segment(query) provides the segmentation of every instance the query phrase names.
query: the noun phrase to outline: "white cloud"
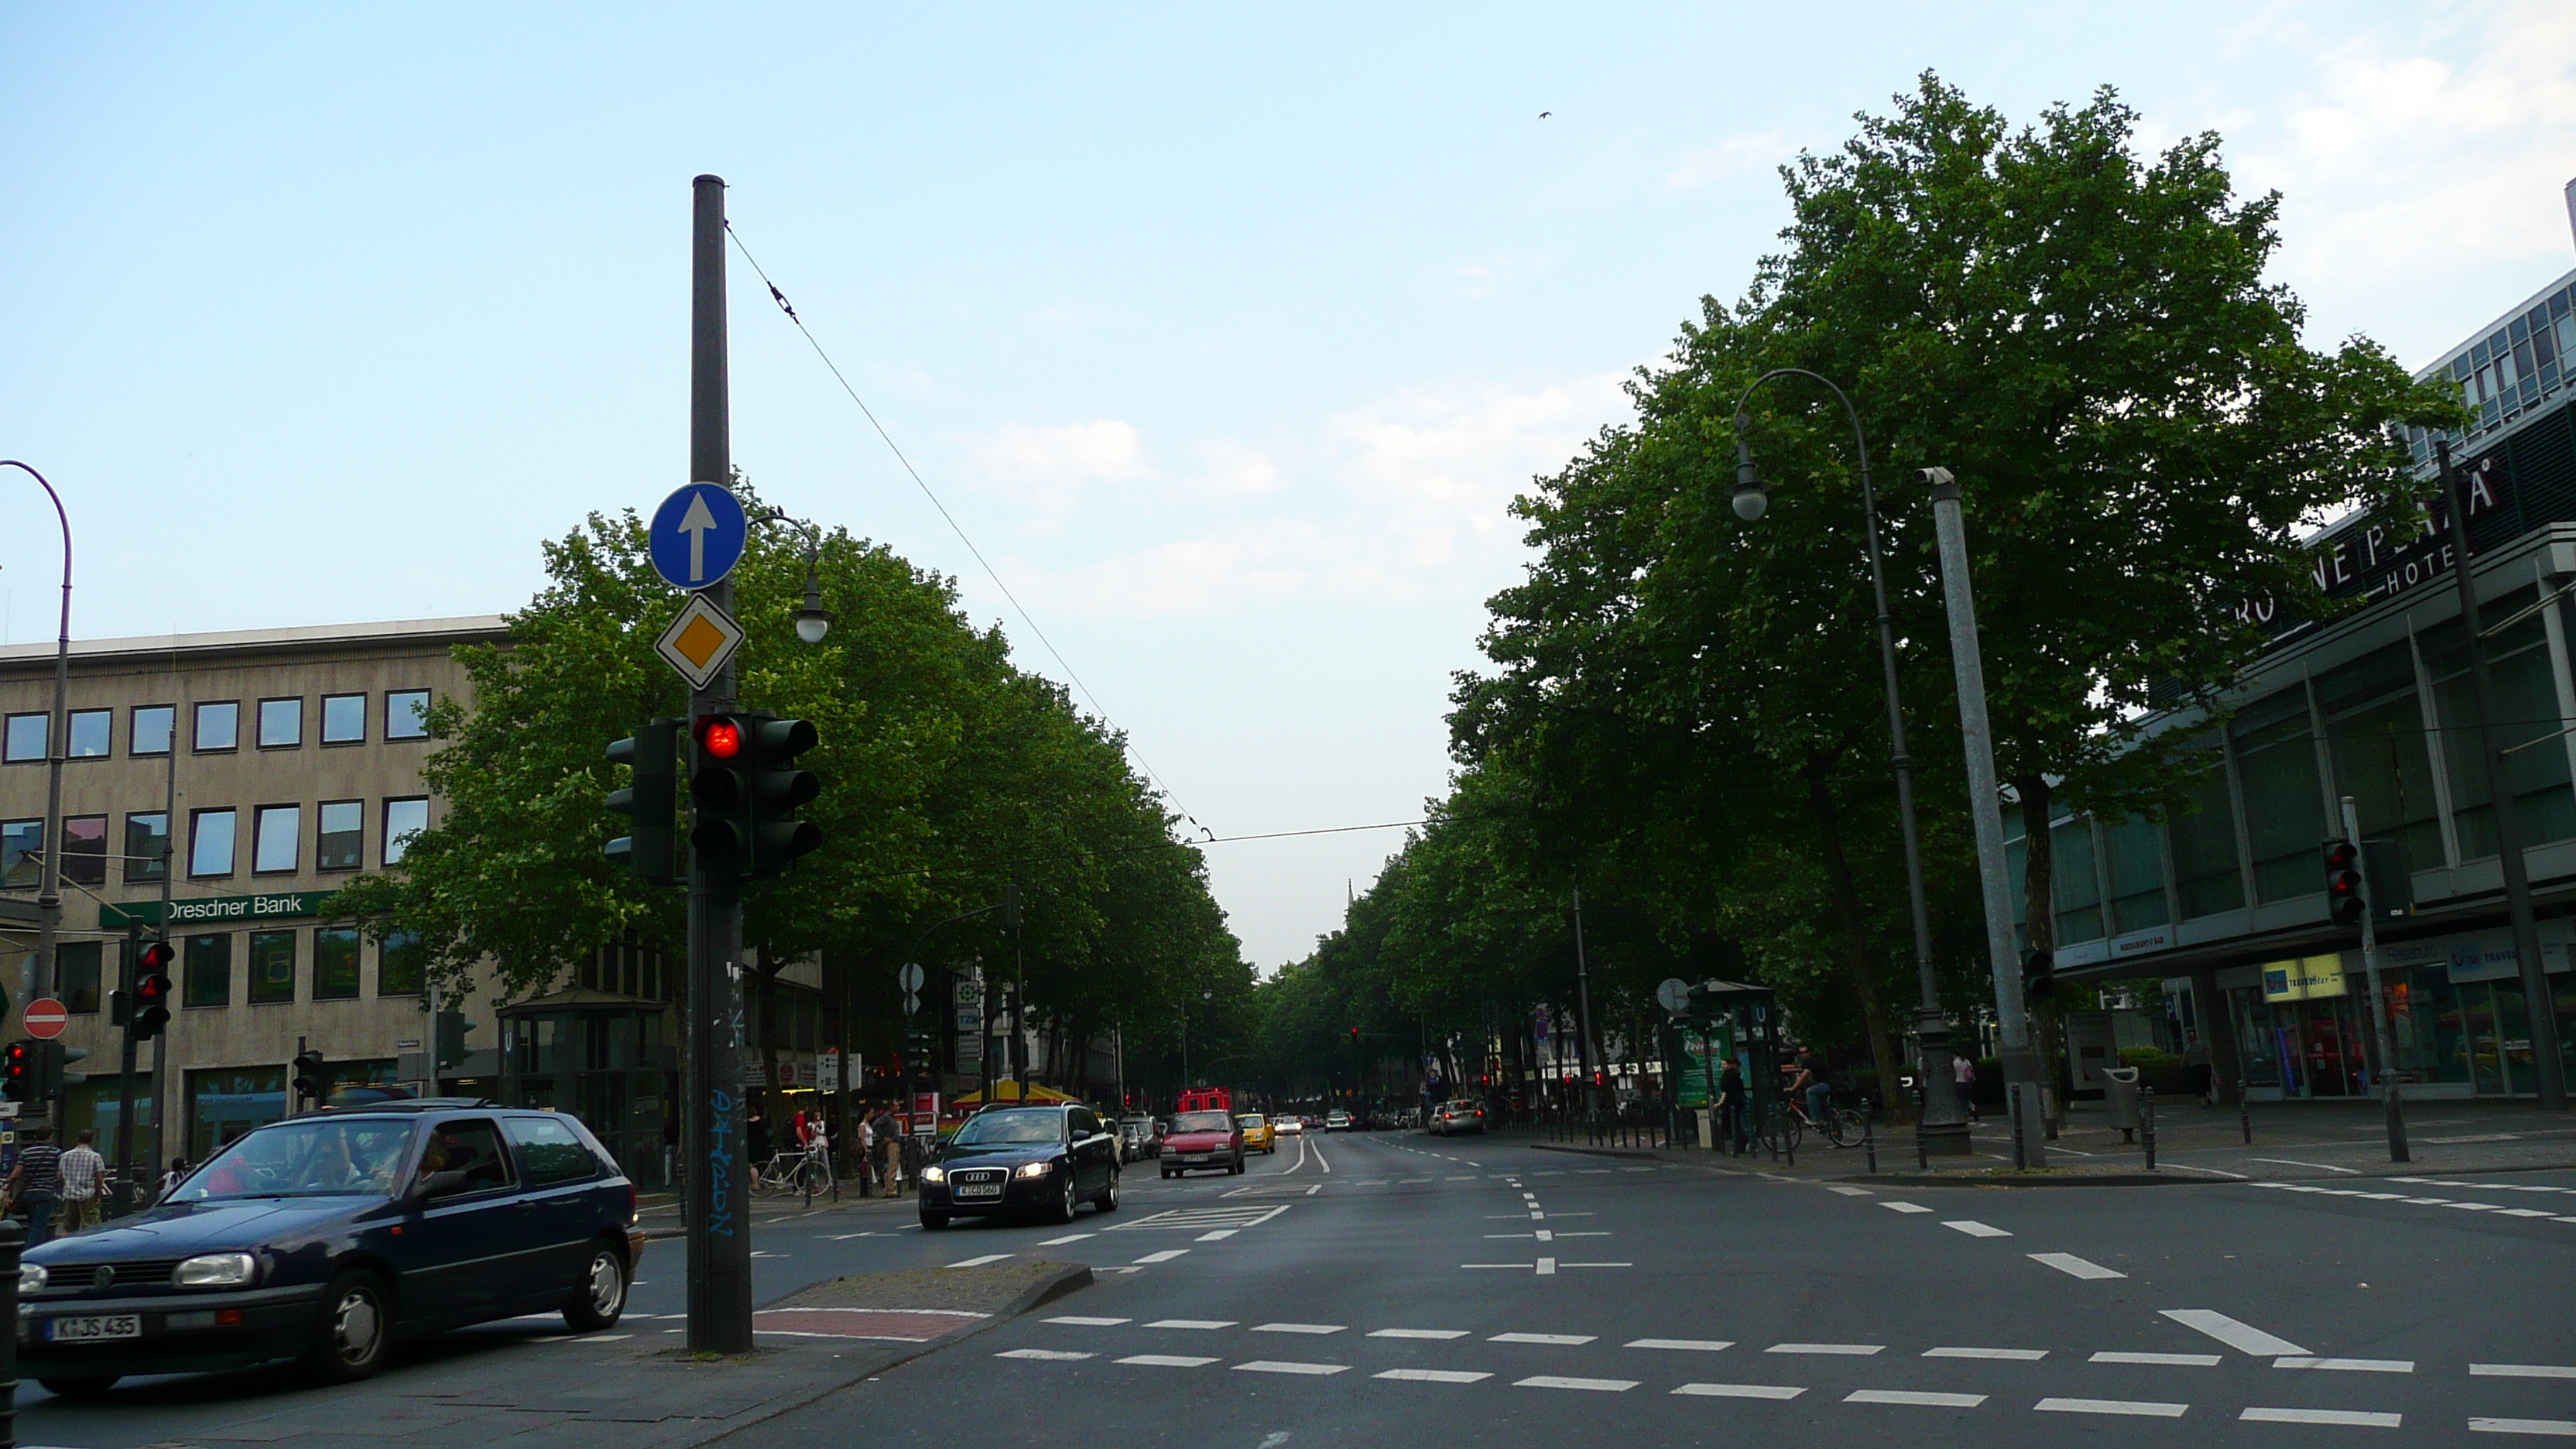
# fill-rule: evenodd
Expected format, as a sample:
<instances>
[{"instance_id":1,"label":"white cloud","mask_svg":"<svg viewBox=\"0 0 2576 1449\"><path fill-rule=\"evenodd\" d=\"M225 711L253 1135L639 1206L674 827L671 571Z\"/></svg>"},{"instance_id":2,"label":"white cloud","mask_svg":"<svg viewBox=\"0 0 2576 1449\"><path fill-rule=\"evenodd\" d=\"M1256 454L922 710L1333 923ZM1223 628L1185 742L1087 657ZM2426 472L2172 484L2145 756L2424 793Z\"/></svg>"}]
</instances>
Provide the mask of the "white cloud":
<instances>
[{"instance_id":1,"label":"white cloud","mask_svg":"<svg viewBox=\"0 0 2576 1449\"><path fill-rule=\"evenodd\" d=\"M1093 484L1147 480L1160 476L1145 450L1140 430L1123 420L1106 419L1061 426L1007 423L972 446L966 454L965 467L1029 512L1028 526L1041 530L1052 527L1075 510Z\"/></svg>"},{"instance_id":2,"label":"white cloud","mask_svg":"<svg viewBox=\"0 0 2576 1449\"><path fill-rule=\"evenodd\" d=\"M1730 136L1711 149L1683 153L1665 181L1668 188L1681 189L1710 184L1748 171L1768 169L1788 159L1798 149L1782 130L1774 130Z\"/></svg>"},{"instance_id":3,"label":"white cloud","mask_svg":"<svg viewBox=\"0 0 2576 1449\"><path fill-rule=\"evenodd\" d=\"M1531 258L1498 257L1490 261L1461 265L1453 271L1465 283L1460 294L1471 299L1483 299L1532 279L1548 268L1555 259L1555 253Z\"/></svg>"}]
</instances>

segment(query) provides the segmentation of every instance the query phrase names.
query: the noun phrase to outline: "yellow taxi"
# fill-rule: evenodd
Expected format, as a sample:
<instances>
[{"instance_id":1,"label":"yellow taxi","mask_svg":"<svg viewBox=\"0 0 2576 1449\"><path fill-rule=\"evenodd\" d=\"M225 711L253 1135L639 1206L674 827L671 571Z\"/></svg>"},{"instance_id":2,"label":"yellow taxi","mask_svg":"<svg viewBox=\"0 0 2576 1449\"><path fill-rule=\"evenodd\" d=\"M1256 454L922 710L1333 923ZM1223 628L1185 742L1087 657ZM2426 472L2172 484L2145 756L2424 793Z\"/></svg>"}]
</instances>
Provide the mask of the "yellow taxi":
<instances>
[{"instance_id":1,"label":"yellow taxi","mask_svg":"<svg viewBox=\"0 0 2576 1449\"><path fill-rule=\"evenodd\" d=\"M1242 1133L1245 1152L1256 1151L1274 1155L1277 1149L1275 1129L1266 1117L1259 1113L1246 1113L1237 1115L1236 1121Z\"/></svg>"}]
</instances>

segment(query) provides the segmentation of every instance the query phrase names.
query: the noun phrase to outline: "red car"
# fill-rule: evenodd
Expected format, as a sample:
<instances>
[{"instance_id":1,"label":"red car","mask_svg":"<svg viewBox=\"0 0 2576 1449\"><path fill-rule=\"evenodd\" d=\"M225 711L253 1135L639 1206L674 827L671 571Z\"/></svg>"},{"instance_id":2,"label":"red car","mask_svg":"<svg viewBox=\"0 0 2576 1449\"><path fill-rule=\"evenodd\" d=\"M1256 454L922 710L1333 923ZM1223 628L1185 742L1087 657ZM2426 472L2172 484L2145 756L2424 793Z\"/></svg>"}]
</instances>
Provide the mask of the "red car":
<instances>
[{"instance_id":1,"label":"red car","mask_svg":"<svg viewBox=\"0 0 2576 1449\"><path fill-rule=\"evenodd\" d=\"M1230 1113L1222 1110L1183 1111L1173 1118L1170 1131L1166 1134L1159 1163L1163 1178L1170 1179L1192 1169L1222 1168L1235 1175L1245 1171L1246 1152L1243 1134Z\"/></svg>"}]
</instances>

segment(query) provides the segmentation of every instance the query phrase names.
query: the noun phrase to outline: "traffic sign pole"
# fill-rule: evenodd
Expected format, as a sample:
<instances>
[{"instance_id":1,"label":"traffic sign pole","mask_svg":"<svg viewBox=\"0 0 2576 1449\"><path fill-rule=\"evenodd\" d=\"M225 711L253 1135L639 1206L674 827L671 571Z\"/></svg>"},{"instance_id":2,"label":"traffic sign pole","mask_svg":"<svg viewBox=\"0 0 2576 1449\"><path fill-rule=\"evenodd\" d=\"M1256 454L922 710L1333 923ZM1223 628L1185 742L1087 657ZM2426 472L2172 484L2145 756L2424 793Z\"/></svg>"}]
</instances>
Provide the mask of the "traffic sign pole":
<instances>
[{"instance_id":1,"label":"traffic sign pole","mask_svg":"<svg viewBox=\"0 0 2576 1449\"><path fill-rule=\"evenodd\" d=\"M742 1049L739 886L729 870L718 880L692 852L688 894L690 1067L686 1177L687 1343L692 1352L738 1355L752 1351L751 1251ZM698 521L722 511L713 494L730 501L729 395L726 328L723 180L703 174L693 182L693 294L691 353L690 481L713 489L693 488L672 520L684 588L691 571L714 574L699 596L729 618L734 600L721 531ZM690 720L732 705L737 685L729 653L710 676L692 682ZM669 578L661 521L657 514L655 565Z\"/></svg>"}]
</instances>

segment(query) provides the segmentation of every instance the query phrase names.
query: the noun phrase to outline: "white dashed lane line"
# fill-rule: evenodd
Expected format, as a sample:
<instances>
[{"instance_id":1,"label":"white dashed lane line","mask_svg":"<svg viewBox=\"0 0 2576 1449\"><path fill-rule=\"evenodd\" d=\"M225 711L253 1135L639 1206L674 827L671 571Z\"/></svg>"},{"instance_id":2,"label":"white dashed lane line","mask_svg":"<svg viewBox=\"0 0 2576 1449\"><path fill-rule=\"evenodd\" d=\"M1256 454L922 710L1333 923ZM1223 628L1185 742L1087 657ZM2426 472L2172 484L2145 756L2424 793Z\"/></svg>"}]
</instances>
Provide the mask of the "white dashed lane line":
<instances>
[{"instance_id":1,"label":"white dashed lane line","mask_svg":"<svg viewBox=\"0 0 2576 1449\"><path fill-rule=\"evenodd\" d=\"M2065 1397L2047 1397L2038 1401L2034 1407L2037 1412L2069 1413L2098 1415L2178 1418L2188 1411L2189 1405L2184 1403L2114 1400Z\"/></svg>"},{"instance_id":2,"label":"white dashed lane line","mask_svg":"<svg viewBox=\"0 0 2576 1449\"><path fill-rule=\"evenodd\" d=\"M1987 1401L1987 1395L1919 1391L1862 1389L1846 1394L1843 1403L1853 1403L1932 1407L1975 1408Z\"/></svg>"},{"instance_id":3,"label":"white dashed lane line","mask_svg":"<svg viewBox=\"0 0 2576 1449\"><path fill-rule=\"evenodd\" d=\"M1297 1375L1324 1376L1346 1372L1349 1365L1263 1360L1256 1360L1234 1365L1234 1371Z\"/></svg>"},{"instance_id":4,"label":"white dashed lane line","mask_svg":"<svg viewBox=\"0 0 2576 1449\"><path fill-rule=\"evenodd\" d=\"M1391 1369L1371 1375L1376 1379L1396 1381L1465 1384L1478 1382L1493 1377L1487 1372L1416 1369Z\"/></svg>"},{"instance_id":5,"label":"white dashed lane line","mask_svg":"<svg viewBox=\"0 0 2576 1449\"><path fill-rule=\"evenodd\" d=\"M2239 1421L2396 1429L2402 1426L2402 1414L2394 1413L2302 1408L2247 1407L2238 1415Z\"/></svg>"},{"instance_id":6,"label":"white dashed lane line","mask_svg":"<svg viewBox=\"0 0 2576 1449\"><path fill-rule=\"evenodd\" d=\"M1623 1392L1637 1387L1638 1381L1631 1380L1540 1375L1514 1381L1515 1387L1526 1387L1609 1392Z\"/></svg>"},{"instance_id":7,"label":"white dashed lane line","mask_svg":"<svg viewBox=\"0 0 2576 1449\"><path fill-rule=\"evenodd\" d=\"M2220 1355L2210 1354L2103 1351L2092 1354L2088 1361L2095 1363L2153 1366L2183 1366L2216 1367L2223 1361Z\"/></svg>"},{"instance_id":8,"label":"white dashed lane line","mask_svg":"<svg viewBox=\"0 0 2576 1449\"><path fill-rule=\"evenodd\" d=\"M1936 1358L1992 1360L2032 1362L2044 1359L2049 1351L2036 1349L1967 1347L1935 1347L1924 1351L1923 1357Z\"/></svg>"},{"instance_id":9,"label":"white dashed lane line","mask_svg":"<svg viewBox=\"0 0 2576 1449\"><path fill-rule=\"evenodd\" d=\"M1783 1400L1793 1399L1808 1391L1802 1386L1702 1383L1687 1383L1671 1391L1676 1395Z\"/></svg>"},{"instance_id":10,"label":"white dashed lane line","mask_svg":"<svg viewBox=\"0 0 2576 1449\"><path fill-rule=\"evenodd\" d=\"M1974 1220L1945 1220L1941 1225L1975 1238L1997 1238L2014 1236L2011 1232Z\"/></svg>"},{"instance_id":11,"label":"white dashed lane line","mask_svg":"<svg viewBox=\"0 0 2576 1449\"><path fill-rule=\"evenodd\" d=\"M2030 1259L2079 1279L2092 1280L2125 1279L2128 1274L2108 1268L2073 1254L2053 1252L2027 1254Z\"/></svg>"}]
</instances>

